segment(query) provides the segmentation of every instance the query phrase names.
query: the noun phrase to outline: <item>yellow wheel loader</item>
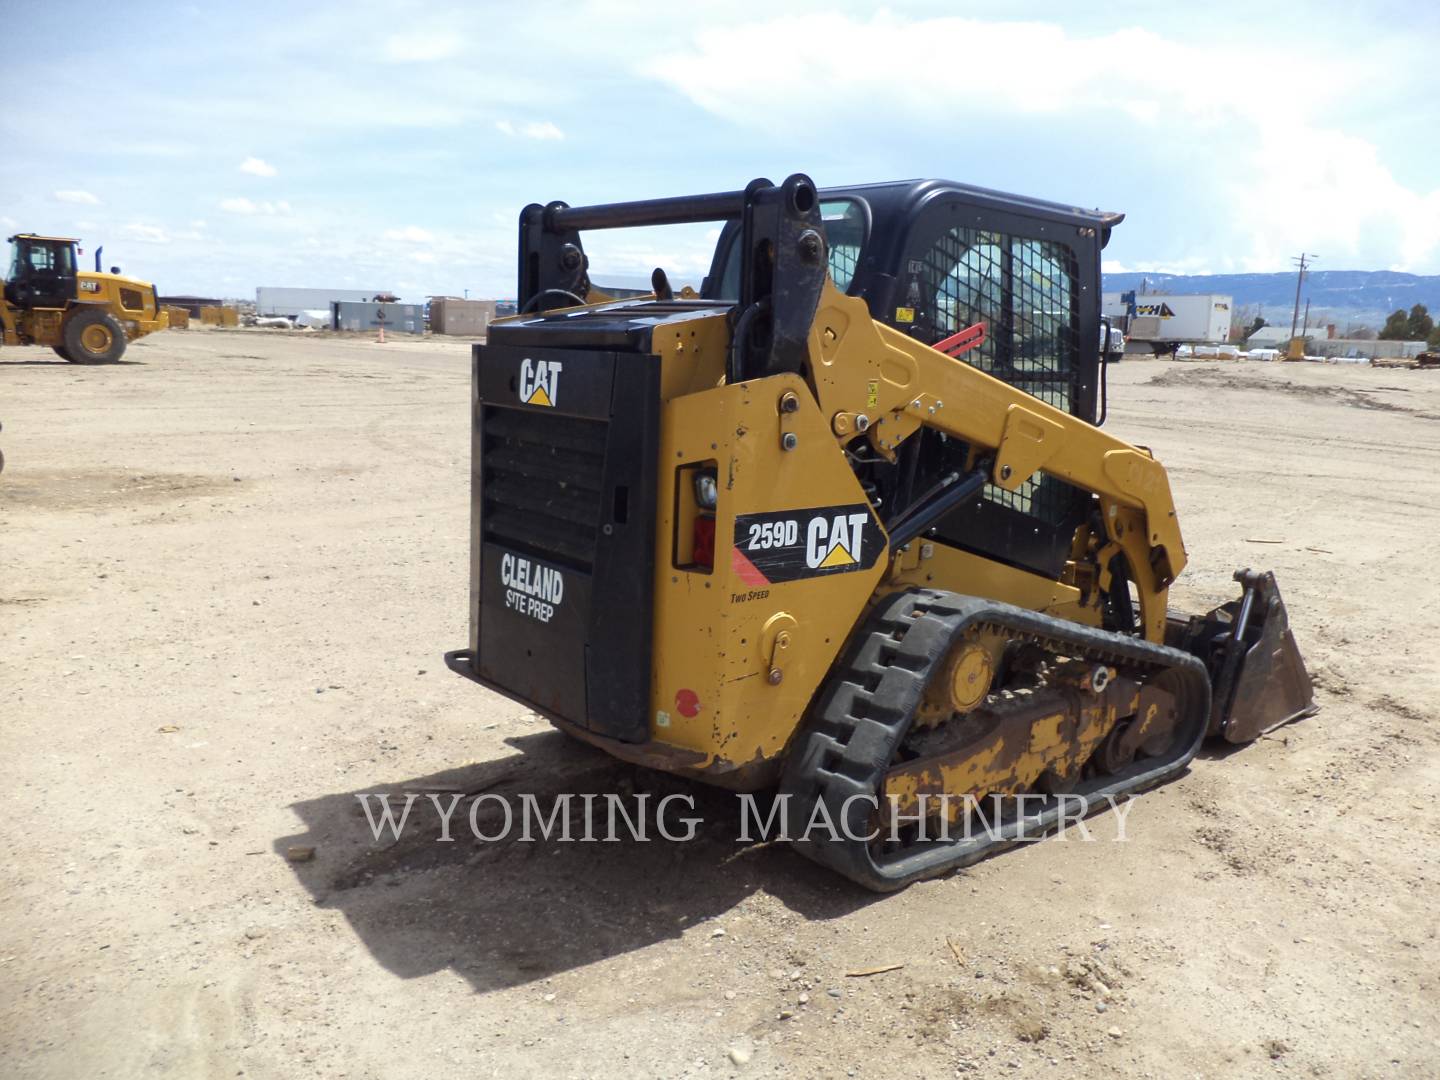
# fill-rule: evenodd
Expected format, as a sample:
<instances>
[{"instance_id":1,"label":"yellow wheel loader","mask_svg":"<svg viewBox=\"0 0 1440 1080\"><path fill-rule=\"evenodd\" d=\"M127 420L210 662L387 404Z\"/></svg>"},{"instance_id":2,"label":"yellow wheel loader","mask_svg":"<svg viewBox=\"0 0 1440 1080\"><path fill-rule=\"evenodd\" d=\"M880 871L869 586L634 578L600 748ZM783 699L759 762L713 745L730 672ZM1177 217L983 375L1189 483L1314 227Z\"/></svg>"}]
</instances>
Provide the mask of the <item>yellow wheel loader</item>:
<instances>
[{"instance_id":1,"label":"yellow wheel loader","mask_svg":"<svg viewBox=\"0 0 1440 1080\"><path fill-rule=\"evenodd\" d=\"M95 272L77 269L77 239L21 234L10 237L11 255L0 312L4 345L47 345L65 360L78 363L117 362L124 354L128 341L168 327L168 315L159 305L155 285L117 273L100 273L98 252Z\"/></svg>"},{"instance_id":2,"label":"yellow wheel loader","mask_svg":"<svg viewBox=\"0 0 1440 1080\"><path fill-rule=\"evenodd\" d=\"M1088 810L1179 775L1208 736L1236 743L1314 711L1312 689L1271 574L1240 571L1241 598L1194 618L1171 612L1166 593L1187 562L1166 470L1149 451L1108 434L1099 254L1121 217L938 180L820 190L797 174L778 185L758 179L741 191L589 207L529 205L520 216L518 315L494 323L474 352L470 643L446 656L450 667L621 759L741 791L778 790L785 831L804 854L872 889L889 890L959 867L1061 823L1067 805ZM659 269L650 296L615 301L591 286L582 234L592 230L696 222L722 223L710 272L699 291L675 291ZM980 812L984 829L958 828Z\"/></svg>"}]
</instances>

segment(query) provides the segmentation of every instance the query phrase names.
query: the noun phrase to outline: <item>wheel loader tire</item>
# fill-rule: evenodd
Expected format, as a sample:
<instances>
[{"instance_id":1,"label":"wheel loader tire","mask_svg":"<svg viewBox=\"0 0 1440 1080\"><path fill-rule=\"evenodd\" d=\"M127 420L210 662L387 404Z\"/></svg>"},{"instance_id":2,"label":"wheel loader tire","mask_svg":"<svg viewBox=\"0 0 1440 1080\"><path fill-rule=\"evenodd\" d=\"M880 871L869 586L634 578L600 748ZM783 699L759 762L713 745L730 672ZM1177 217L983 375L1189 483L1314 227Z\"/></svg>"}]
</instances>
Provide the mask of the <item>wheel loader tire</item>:
<instances>
[{"instance_id":1,"label":"wheel loader tire","mask_svg":"<svg viewBox=\"0 0 1440 1080\"><path fill-rule=\"evenodd\" d=\"M62 345L52 346L53 351L61 358L69 362L74 362L73 358L66 348Z\"/></svg>"},{"instance_id":2,"label":"wheel loader tire","mask_svg":"<svg viewBox=\"0 0 1440 1080\"><path fill-rule=\"evenodd\" d=\"M124 331L118 321L105 310L92 309L75 312L65 323L63 333L66 359L78 363L110 363L118 361L123 356L127 343Z\"/></svg>"}]
</instances>

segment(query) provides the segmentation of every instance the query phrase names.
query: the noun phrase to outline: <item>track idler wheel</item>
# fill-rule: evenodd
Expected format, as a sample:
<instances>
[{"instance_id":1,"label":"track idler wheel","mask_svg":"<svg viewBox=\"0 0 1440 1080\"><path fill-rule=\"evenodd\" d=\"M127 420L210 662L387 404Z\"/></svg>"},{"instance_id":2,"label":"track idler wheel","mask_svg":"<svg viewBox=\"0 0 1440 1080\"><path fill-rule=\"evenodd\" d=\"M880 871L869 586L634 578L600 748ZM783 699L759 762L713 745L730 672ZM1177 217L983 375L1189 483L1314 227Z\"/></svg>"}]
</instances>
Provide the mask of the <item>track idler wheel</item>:
<instances>
[{"instance_id":1,"label":"track idler wheel","mask_svg":"<svg viewBox=\"0 0 1440 1080\"><path fill-rule=\"evenodd\" d=\"M1078 769L1066 776L1053 769L1046 769L1039 777L1036 782L1036 789L1046 795L1059 795L1072 793L1081 778Z\"/></svg>"},{"instance_id":2,"label":"track idler wheel","mask_svg":"<svg viewBox=\"0 0 1440 1080\"><path fill-rule=\"evenodd\" d=\"M1102 774L1109 775L1117 774L1134 762L1136 755L1136 749L1130 738L1132 721L1118 722L1096 749L1091 760Z\"/></svg>"}]
</instances>

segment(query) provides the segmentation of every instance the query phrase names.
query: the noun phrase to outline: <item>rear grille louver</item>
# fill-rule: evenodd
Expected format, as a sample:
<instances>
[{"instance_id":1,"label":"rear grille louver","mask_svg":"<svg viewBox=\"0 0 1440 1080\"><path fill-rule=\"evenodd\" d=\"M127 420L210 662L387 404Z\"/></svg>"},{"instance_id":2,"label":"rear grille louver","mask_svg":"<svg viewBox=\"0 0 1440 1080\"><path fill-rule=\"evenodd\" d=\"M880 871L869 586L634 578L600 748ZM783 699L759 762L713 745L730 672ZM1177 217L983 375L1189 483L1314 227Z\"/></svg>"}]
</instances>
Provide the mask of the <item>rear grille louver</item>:
<instances>
[{"instance_id":1,"label":"rear grille louver","mask_svg":"<svg viewBox=\"0 0 1440 1080\"><path fill-rule=\"evenodd\" d=\"M482 523L485 539L544 559L548 559L588 572L593 568L601 510L607 426L606 422L524 410L487 408L484 422Z\"/></svg>"}]
</instances>

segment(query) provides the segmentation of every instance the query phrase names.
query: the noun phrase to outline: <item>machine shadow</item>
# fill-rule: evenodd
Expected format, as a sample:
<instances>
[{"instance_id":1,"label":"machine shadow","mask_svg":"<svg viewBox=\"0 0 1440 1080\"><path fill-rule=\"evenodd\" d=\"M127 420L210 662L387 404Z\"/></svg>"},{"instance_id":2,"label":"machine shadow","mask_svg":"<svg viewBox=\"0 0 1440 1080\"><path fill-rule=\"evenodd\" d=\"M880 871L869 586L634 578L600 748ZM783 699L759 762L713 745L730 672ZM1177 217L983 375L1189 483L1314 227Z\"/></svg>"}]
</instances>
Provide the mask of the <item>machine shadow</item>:
<instances>
[{"instance_id":1,"label":"machine shadow","mask_svg":"<svg viewBox=\"0 0 1440 1080\"><path fill-rule=\"evenodd\" d=\"M319 906L342 912L358 938L382 965L404 979L453 968L481 992L515 986L676 938L762 889L810 920L839 917L881 898L803 859L781 844L755 845L738 841L742 820L740 801L731 793L636 769L553 731L507 740L521 755L397 782L382 782L293 804L305 831L279 838L273 846L282 857L293 847L315 847L314 861L292 862L292 869ZM582 799L585 793L649 794L649 841L638 841L620 820L617 840L583 841ZM555 796L572 792L572 842L559 840L558 819L549 839L521 840L520 795L532 793L547 816ZM388 829L377 842L357 794L388 793L397 816L408 792L418 795L398 841ZM672 793L694 801L673 800L663 818L672 837L686 833L685 818L699 819L691 841L668 840L657 834L655 804ZM516 811L507 839L478 841L471 831L471 806L481 833L493 837L505 824L498 797L503 795ZM446 843L432 794L443 809L459 794ZM606 834L605 801L595 799L594 835Z\"/></svg>"}]
</instances>

